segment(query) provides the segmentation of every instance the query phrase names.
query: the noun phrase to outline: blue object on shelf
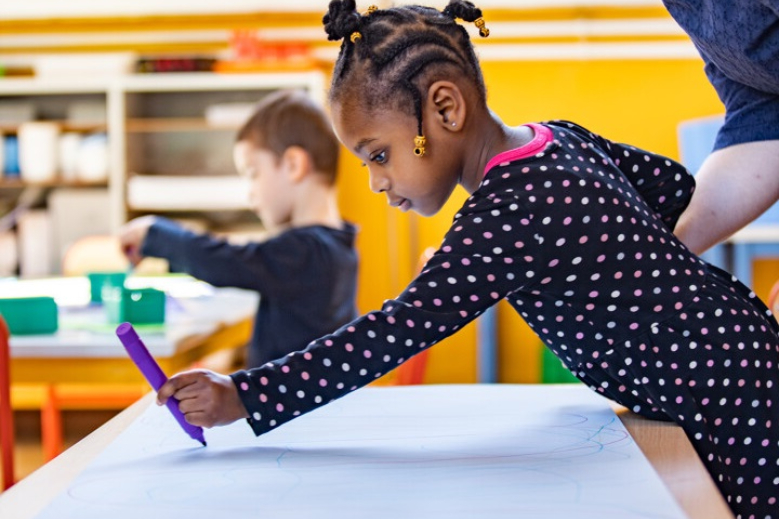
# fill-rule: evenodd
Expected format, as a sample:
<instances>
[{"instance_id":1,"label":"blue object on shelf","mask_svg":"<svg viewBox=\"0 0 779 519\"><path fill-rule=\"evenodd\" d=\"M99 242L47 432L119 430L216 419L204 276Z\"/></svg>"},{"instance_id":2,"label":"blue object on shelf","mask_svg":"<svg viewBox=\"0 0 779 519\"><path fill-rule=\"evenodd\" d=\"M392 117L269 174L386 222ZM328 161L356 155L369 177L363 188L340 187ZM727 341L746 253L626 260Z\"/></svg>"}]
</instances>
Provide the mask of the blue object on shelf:
<instances>
[{"instance_id":1,"label":"blue object on shelf","mask_svg":"<svg viewBox=\"0 0 779 519\"><path fill-rule=\"evenodd\" d=\"M18 139L17 135L5 135L2 140L4 149L3 152L4 160L4 164L2 164L2 170L5 176L16 177L20 174L19 160Z\"/></svg>"}]
</instances>

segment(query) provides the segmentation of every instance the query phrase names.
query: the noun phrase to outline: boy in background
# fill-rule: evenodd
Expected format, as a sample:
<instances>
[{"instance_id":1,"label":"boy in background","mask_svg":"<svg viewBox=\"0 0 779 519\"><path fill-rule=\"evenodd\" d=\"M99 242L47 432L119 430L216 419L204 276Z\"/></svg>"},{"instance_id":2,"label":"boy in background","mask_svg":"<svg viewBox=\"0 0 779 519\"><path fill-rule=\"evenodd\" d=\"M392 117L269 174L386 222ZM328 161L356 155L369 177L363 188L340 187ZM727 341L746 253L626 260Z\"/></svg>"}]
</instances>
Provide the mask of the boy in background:
<instances>
[{"instance_id":1,"label":"boy in background","mask_svg":"<svg viewBox=\"0 0 779 519\"><path fill-rule=\"evenodd\" d=\"M339 145L325 112L303 92L281 91L265 97L238 133L233 153L237 171L250 180L249 203L263 223L269 237L263 241L236 245L210 235L191 232L170 220L156 216L145 216L130 221L119 230L123 250L134 265L144 257L164 258L169 262L171 270L186 273L216 286L228 286L258 291L260 296L251 343L247 353L247 368L255 367L305 347L312 340L335 330L356 317L356 291L357 257L354 245L356 230L353 225L342 220L337 204L335 185Z\"/></svg>"}]
</instances>

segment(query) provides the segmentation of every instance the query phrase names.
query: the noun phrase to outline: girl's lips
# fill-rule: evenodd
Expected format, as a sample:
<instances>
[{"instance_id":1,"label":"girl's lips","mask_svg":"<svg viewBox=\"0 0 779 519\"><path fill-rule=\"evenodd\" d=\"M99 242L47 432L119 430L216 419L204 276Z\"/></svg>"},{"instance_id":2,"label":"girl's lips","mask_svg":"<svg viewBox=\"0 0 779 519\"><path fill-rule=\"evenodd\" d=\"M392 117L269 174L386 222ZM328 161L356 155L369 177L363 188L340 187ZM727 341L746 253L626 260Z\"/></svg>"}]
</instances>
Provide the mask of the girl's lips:
<instances>
[{"instance_id":1,"label":"girl's lips","mask_svg":"<svg viewBox=\"0 0 779 519\"><path fill-rule=\"evenodd\" d=\"M403 199L401 203L397 207L403 212L407 212L411 207L411 202L407 199Z\"/></svg>"}]
</instances>

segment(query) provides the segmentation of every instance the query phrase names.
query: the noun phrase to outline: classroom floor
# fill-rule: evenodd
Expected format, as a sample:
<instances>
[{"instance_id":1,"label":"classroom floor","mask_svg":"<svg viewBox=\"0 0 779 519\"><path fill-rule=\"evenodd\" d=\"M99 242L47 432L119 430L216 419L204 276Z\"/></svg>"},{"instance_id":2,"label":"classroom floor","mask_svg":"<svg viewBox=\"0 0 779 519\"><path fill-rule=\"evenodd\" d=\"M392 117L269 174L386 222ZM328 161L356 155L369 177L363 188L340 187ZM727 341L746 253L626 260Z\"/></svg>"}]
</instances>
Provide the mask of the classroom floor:
<instances>
[{"instance_id":1,"label":"classroom floor","mask_svg":"<svg viewBox=\"0 0 779 519\"><path fill-rule=\"evenodd\" d=\"M14 416L15 424L15 476L18 481L29 475L44 464L40 433L40 417L38 412L32 411L17 411ZM118 413L119 411L63 411L64 448L72 446Z\"/></svg>"}]
</instances>

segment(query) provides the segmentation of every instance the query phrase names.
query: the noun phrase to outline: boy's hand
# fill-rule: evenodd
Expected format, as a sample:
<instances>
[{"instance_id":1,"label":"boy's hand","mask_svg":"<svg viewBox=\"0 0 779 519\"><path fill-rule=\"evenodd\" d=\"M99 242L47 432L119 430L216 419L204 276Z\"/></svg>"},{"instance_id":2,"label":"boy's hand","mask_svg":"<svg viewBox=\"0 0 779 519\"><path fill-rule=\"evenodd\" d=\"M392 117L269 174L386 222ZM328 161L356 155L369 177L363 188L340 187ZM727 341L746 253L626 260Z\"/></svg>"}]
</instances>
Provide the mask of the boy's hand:
<instances>
[{"instance_id":1,"label":"boy's hand","mask_svg":"<svg viewBox=\"0 0 779 519\"><path fill-rule=\"evenodd\" d=\"M137 218L130 221L124 225L119 229L119 238L122 250L133 265L137 265L143 258L140 251L149 229L156 219L156 217L150 215Z\"/></svg>"},{"instance_id":2,"label":"boy's hand","mask_svg":"<svg viewBox=\"0 0 779 519\"><path fill-rule=\"evenodd\" d=\"M237 388L230 377L206 370L193 370L180 373L170 378L159 390L157 394L157 405L164 405L168 398L175 397L179 402L179 408L190 424L208 428L220 425L226 425L238 420L249 416L238 395Z\"/></svg>"}]
</instances>

